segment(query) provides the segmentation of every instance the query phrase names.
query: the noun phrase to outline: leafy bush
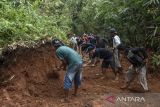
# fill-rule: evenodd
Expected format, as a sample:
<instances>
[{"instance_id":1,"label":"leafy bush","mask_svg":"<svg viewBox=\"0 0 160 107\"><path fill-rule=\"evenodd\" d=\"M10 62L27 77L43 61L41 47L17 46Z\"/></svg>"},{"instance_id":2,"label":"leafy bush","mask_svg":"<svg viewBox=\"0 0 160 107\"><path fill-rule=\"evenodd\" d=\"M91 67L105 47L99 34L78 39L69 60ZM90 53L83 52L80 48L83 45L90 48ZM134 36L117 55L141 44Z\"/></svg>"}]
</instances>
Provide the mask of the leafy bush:
<instances>
[{"instance_id":1,"label":"leafy bush","mask_svg":"<svg viewBox=\"0 0 160 107\"><path fill-rule=\"evenodd\" d=\"M62 6L64 2L60 2L60 0L53 1L49 1L46 3L38 0L26 1L18 2L18 0L8 1L9 0L7 0L0 1L0 48L12 43L20 41L33 41L49 36L51 36L66 40L66 32L71 29L70 28L69 26L70 22L69 16L66 8ZM63 11L60 14L59 11Z\"/></svg>"},{"instance_id":2,"label":"leafy bush","mask_svg":"<svg viewBox=\"0 0 160 107\"><path fill-rule=\"evenodd\" d=\"M152 58L152 66L154 71L160 71L160 53L159 55L155 54L154 54Z\"/></svg>"}]
</instances>

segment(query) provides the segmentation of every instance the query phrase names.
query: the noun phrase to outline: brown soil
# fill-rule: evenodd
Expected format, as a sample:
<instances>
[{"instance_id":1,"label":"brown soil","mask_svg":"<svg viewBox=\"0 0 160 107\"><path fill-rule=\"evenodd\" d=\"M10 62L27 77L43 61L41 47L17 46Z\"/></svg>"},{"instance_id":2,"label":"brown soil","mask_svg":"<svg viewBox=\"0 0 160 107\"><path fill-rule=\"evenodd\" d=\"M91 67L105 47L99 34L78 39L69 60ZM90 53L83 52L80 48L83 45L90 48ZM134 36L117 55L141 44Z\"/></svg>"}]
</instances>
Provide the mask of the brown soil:
<instances>
[{"instance_id":1,"label":"brown soil","mask_svg":"<svg viewBox=\"0 0 160 107\"><path fill-rule=\"evenodd\" d=\"M47 45L46 47L45 45L35 49L30 49L22 54L17 55L15 60L16 60L14 64L9 64L7 67L1 68L1 75L5 75L5 79L1 79L3 80L0 86L0 105L3 107L77 107L104 107L104 104L101 102L105 100L103 96L109 93L129 93L133 92L135 93L144 91L143 90L140 85L136 81L131 85L134 90L120 90L120 86L124 85L124 80L123 75L121 75L119 81L113 81L114 76L110 68L107 74L109 78L102 79L100 75L100 68L99 66L93 67L85 67L83 70L83 76L82 85L79 91L79 96L75 97L71 95L73 92L73 88L70 94L71 98L70 102L67 103L63 101L63 83L64 73L63 69L57 72L61 75L60 76L54 73L55 63L59 63L58 61L51 52L51 47ZM148 74L148 82L151 92L160 92L160 81L156 78L150 74ZM128 66L128 62L123 58L122 63L126 72Z\"/></svg>"}]
</instances>

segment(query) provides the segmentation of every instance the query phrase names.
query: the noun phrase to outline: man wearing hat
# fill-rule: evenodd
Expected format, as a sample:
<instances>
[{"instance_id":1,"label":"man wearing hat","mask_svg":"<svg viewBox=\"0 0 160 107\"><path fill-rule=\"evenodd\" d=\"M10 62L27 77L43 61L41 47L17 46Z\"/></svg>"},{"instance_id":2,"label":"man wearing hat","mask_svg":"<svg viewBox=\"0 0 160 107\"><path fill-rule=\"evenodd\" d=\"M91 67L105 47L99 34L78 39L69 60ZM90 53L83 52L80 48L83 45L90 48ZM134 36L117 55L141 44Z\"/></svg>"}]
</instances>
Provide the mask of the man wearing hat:
<instances>
[{"instance_id":1,"label":"man wearing hat","mask_svg":"<svg viewBox=\"0 0 160 107\"><path fill-rule=\"evenodd\" d=\"M75 95L76 97L78 88L81 84L82 70L82 59L78 53L74 50L73 49L66 46L64 46L64 45L60 40L56 39L55 38L52 42L52 45L55 50L56 50L56 54L58 58L62 61L62 64L59 66L65 68L66 64L67 65L67 69L64 80L64 86L65 100L68 100L69 93L69 89L71 89L72 85L72 81L74 81L75 90L73 95Z\"/></svg>"},{"instance_id":2,"label":"man wearing hat","mask_svg":"<svg viewBox=\"0 0 160 107\"><path fill-rule=\"evenodd\" d=\"M119 69L116 71L122 72L122 69L121 64L119 58L118 48L117 48L121 43L121 41L118 35L117 36L117 31L113 28L111 29L110 30L110 34L113 40L113 55L114 59L115 67ZM118 80L118 76L117 75L116 80Z\"/></svg>"}]
</instances>

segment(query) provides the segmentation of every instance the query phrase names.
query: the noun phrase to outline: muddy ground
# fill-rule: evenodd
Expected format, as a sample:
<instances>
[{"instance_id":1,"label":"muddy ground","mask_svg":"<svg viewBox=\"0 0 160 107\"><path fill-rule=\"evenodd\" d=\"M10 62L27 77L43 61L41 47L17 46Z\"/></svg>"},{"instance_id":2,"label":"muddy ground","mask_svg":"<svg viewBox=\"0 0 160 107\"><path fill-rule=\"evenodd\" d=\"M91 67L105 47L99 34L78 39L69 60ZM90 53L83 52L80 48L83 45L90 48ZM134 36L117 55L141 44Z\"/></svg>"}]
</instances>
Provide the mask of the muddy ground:
<instances>
[{"instance_id":1,"label":"muddy ground","mask_svg":"<svg viewBox=\"0 0 160 107\"><path fill-rule=\"evenodd\" d=\"M55 63L59 63L58 61L51 51L51 46L45 45L35 49L28 49L20 54L16 54L15 59L14 57L15 63L10 64L6 67L1 67L1 75L8 75L2 79L0 89L0 106L3 107L106 107L115 106L110 103L106 103L106 95L113 93L142 93L143 91L139 83L135 80L131 86L133 88L129 90L120 90L120 86L124 85L124 77L125 76L121 75L119 81L113 81L114 76L110 68L107 74L109 78L102 78L100 74L100 65L93 67L87 67L83 68L83 76L82 85L79 91L79 96L75 97L71 95L73 92L73 88L71 91L70 96L70 102L67 103L63 101L63 79L65 71L61 70L59 71L60 77L59 79L52 77L52 72L55 66ZM150 91L149 93L160 93L160 82L158 78L152 74L148 73L147 78ZM130 64L122 57L122 64L124 67L125 72Z\"/></svg>"}]
</instances>

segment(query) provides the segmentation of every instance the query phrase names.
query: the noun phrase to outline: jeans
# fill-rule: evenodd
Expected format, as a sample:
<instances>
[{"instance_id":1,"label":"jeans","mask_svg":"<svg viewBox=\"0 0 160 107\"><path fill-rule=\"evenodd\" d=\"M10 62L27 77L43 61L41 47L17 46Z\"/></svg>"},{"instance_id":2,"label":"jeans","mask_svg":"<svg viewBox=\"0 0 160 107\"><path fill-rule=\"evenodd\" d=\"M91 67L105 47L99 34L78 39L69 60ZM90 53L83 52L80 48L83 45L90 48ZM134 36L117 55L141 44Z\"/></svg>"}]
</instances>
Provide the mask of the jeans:
<instances>
[{"instance_id":1,"label":"jeans","mask_svg":"<svg viewBox=\"0 0 160 107\"><path fill-rule=\"evenodd\" d=\"M80 64L75 64L72 68L68 68L65 76L64 83L64 89L68 89L72 88L72 81L74 80L76 84L76 85L80 86L81 85L82 73L82 63L78 63Z\"/></svg>"}]
</instances>

